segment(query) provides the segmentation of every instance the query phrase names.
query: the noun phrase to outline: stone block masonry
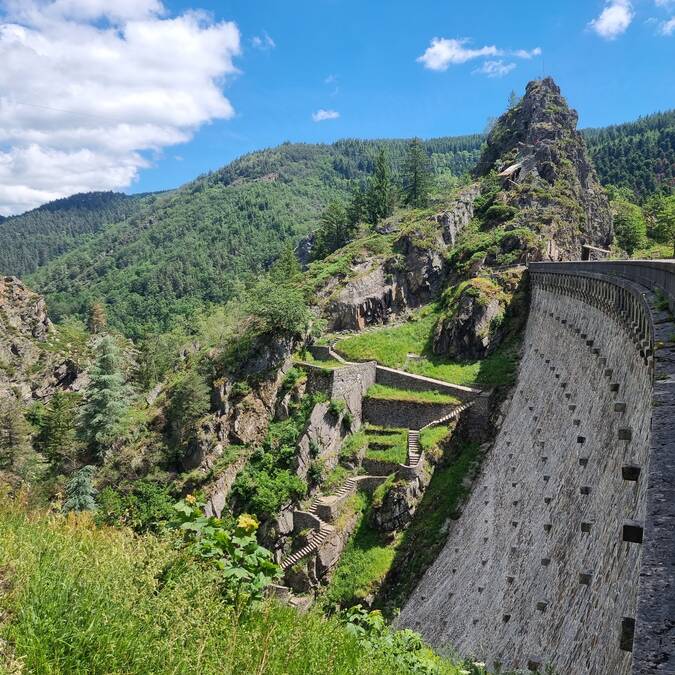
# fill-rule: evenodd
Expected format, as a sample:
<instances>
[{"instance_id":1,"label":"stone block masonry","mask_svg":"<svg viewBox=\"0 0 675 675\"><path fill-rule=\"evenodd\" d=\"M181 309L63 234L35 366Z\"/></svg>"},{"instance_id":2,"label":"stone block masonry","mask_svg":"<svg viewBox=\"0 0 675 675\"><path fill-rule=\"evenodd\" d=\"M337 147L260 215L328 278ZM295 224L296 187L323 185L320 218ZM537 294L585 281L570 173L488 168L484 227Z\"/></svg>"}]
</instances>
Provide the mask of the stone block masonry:
<instances>
[{"instance_id":1,"label":"stone block masonry","mask_svg":"<svg viewBox=\"0 0 675 675\"><path fill-rule=\"evenodd\" d=\"M366 397L363 401L363 420L372 424L382 426L397 427L418 430L430 423L454 411L458 406L450 404L394 400L371 398Z\"/></svg>"},{"instance_id":2,"label":"stone block masonry","mask_svg":"<svg viewBox=\"0 0 675 675\"><path fill-rule=\"evenodd\" d=\"M448 542L403 609L397 624L417 630L436 648L452 647L506 670L550 664L563 675L672 675L675 671L675 343L673 315L655 310L655 286L668 297L675 280L675 265L595 263L533 264L531 307L518 379L497 437L459 520L451 522Z\"/></svg>"}]
</instances>

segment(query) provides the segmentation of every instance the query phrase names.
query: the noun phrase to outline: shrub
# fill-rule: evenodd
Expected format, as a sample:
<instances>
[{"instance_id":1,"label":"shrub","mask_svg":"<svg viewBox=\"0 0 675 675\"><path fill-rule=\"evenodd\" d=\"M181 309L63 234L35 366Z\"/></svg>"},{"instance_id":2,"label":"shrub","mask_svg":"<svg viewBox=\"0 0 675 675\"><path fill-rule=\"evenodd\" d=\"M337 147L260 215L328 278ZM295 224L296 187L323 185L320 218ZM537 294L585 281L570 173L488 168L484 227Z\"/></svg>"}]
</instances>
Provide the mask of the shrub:
<instances>
[{"instance_id":1,"label":"shrub","mask_svg":"<svg viewBox=\"0 0 675 675\"><path fill-rule=\"evenodd\" d=\"M174 501L170 496L167 488L160 486L153 482L141 480L133 484L132 490L126 494L109 486L100 491L98 498L99 505L96 515L96 519L99 524L103 524L129 527L138 533L149 531L156 532L162 529L174 516Z\"/></svg>"},{"instance_id":2,"label":"shrub","mask_svg":"<svg viewBox=\"0 0 675 675\"><path fill-rule=\"evenodd\" d=\"M197 502L195 497L189 496L175 505L178 524L189 546L189 551L200 559L212 563L221 575L223 592L226 599L237 607L248 606L252 603L262 600L264 589L280 576L280 570L273 560L272 553L258 544L255 535L259 525L257 519L247 514L240 515L235 526L231 527L218 518L205 516L203 510L204 504Z\"/></svg>"}]
</instances>

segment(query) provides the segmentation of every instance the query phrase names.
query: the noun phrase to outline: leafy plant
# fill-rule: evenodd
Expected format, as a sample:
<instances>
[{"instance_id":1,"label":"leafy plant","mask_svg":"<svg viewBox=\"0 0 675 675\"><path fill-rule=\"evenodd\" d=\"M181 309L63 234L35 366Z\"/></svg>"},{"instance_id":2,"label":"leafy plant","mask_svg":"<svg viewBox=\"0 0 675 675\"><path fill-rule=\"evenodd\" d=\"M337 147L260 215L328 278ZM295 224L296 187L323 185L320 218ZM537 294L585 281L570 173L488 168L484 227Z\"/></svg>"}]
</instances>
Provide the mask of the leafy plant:
<instances>
[{"instance_id":1,"label":"leafy plant","mask_svg":"<svg viewBox=\"0 0 675 675\"><path fill-rule=\"evenodd\" d=\"M227 600L237 607L245 607L263 599L264 589L280 576L280 570L273 560L271 552L258 544L255 535L259 525L255 517L242 513L234 527L226 525L224 521L218 518L206 516L203 511L204 504L197 501L194 496L189 495L184 499L177 503L175 507L179 527L183 532L191 553L200 559L212 564L220 571L223 593Z\"/></svg>"}]
</instances>

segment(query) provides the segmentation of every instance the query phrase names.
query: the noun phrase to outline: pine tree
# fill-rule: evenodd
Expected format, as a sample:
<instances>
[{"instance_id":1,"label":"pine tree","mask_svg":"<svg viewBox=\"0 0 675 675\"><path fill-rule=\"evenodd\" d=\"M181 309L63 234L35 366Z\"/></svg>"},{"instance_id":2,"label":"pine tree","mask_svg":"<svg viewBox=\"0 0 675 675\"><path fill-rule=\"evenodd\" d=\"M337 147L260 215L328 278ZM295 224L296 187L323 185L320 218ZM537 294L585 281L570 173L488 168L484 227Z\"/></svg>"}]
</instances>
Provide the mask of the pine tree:
<instances>
[{"instance_id":1,"label":"pine tree","mask_svg":"<svg viewBox=\"0 0 675 675\"><path fill-rule=\"evenodd\" d=\"M48 461L54 465L59 465L73 454L75 441L75 430L74 426L75 416L75 408L71 396L61 391L56 391L44 412L36 445Z\"/></svg>"},{"instance_id":2,"label":"pine tree","mask_svg":"<svg viewBox=\"0 0 675 675\"><path fill-rule=\"evenodd\" d=\"M30 428L18 401L11 399L0 401L0 469L20 469L32 453L31 436Z\"/></svg>"},{"instance_id":3,"label":"pine tree","mask_svg":"<svg viewBox=\"0 0 675 675\"><path fill-rule=\"evenodd\" d=\"M80 433L91 451L100 459L104 459L119 430L119 424L127 406L127 392L121 367L121 357L119 349L113 338L108 335L99 339L95 346L95 364L90 373L90 382L84 395L79 424Z\"/></svg>"},{"instance_id":4,"label":"pine tree","mask_svg":"<svg viewBox=\"0 0 675 675\"><path fill-rule=\"evenodd\" d=\"M98 334L103 332L107 326L107 315L105 307L101 302L93 302L90 307L87 325L90 332L94 334Z\"/></svg>"},{"instance_id":5,"label":"pine tree","mask_svg":"<svg viewBox=\"0 0 675 675\"><path fill-rule=\"evenodd\" d=\"M321 215L321 224L316 233L316 238L313 256L317 260L325 257L334 251L343 246L350 240L353 235L355 228L350 222L345 208L343 204L336 200L332 200Z\"/></svg>"},{"instance_id":6,"label":"pine tree","mask_svg":"<svg viewBox=\"0 0 675 675\"><path fill-rule=\"evenodd\" d=\"M396 204L396 190L392 176L391 169L385 153L384 149L380 149L376 159L374 174L370 179L366 196L366 212L369 220L373 225L392 214Z\"/></svg>"},{"instance_id":7,"label":"pine tree","mask_svg":"<svg viewBox=\"0 0 675 675\"><path fill-rule=\"evenodd\" d=\"M77 512L88 511L92 511L96 509L95 497L97 493L93 486L93 478L96 470L95 466L87 465L72 475L72 476L66 487L66 500L62 508L63 512L66 513L73 511Z\"/></svg>"},{"instance_id":8,"label":"pine tree","mask_svg":"<svg viewBox=\"0 0 675 675\"><path fill-rule=\"evenodd\" d=\"M420 139L416 137L409 143L403 178L403 183L404 205L422 209L427 204L431 183L431 171L429 158Z\"/></svg>"},{"instance_id":9,"label":"pine tree","mask_svg":"<svg viewBox=\"0 0 675 675\"><path fill-rule=\"evenodd\" d=\"M208 412L210 405L210 391L204 378L196 370L187 370L174 384L170 392L170 401L167 413L168 428L171 444L180 454L185 454L196 437L198 421Z\"/></svg>"},{"instance_id":10,"label":"pine tree","mask_svg":"<svg viewBox=\"0 0 675 675\"><path fill-rule=\"evenodd\" d=\"M351 198L347 208L347 218L349 225L355 228L367 217L366 200L366 192L363 185L358 185L352 192Z\"/></svg>"},{"instance_id":11,"label":"pine tree","mask_svg":"<svg viewBox=\"0 0 675 675\"><path fill-rule=\"evenodd\" d=\"M301 274L302 270L300 264L293 248L290 244L284 246L281 254L270 270L270 275L273 280L285 283L295 279Z\"/></svg>"}]
</instances>

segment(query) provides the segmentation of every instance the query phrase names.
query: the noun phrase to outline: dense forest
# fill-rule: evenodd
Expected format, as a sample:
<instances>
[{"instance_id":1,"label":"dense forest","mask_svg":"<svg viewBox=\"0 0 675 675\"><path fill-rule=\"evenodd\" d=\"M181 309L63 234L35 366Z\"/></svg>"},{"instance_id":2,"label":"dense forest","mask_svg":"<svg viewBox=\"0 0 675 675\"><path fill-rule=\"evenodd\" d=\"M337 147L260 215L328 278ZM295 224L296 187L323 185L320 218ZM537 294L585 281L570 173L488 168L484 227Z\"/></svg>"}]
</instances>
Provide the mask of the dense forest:
<instances>
[{"instance_id":1,"label":"dense forest","mask_svg":"<svg viewBox=\"0 0 675 675\"><path fill-rule=\"evenodd\" d=\"M85 316L91 304L105 298L111 323L133 337L163 330L207 304L222 303L234 296L239 285L269 267L287 241L294 244L318 226L323 209L332 201L346 204L373 171L379 150L384 149L395 176L403 172L407 140L343 140L330 145L286 144L246 155L170 193L131 197L110 193L93 193L60 200L0 223L0 273L20 275L47 297L52 315L57 319L72 315ZM675 111L645 117L636 122L583 132L603 184L627 189L635 202L646 202L651 194L671 192L675 171L670 158L675 150ZM432 139L422 143L438 185L450 185L476 163L484 138L478 135Z\"/></svg>"},{"instance_id":2,"label":"dense forest","mask_svg":"<svg viewBox=\"0 0 675 675\"><path fill-rule=\"evenodd\" d=\"M609 184L629 189L642 200L654 193L669 193L675 184L675 164L673 160L675 153L675 111L655 114L642 118L632 123L607 127L603 129L590 129L583 131L591 155L603 184Z\"/></svg>"},{"instance_id":3,"label":"dense forest","mask_svg":"<svg viewBox=\"0 0 675 675\"><path fill-rule=\"evenodd\" d=\"M22 277L31 273L52 259L65 253L82 242L85 236L99 231L107 224L122 221L138 211L147 200L144 195L129 195L111 192L94 192L75 195L48 203L21 215L7 218L0 217L0 273Z\"/></svg>"}]
</instances>

